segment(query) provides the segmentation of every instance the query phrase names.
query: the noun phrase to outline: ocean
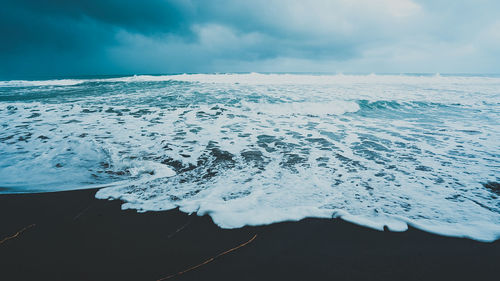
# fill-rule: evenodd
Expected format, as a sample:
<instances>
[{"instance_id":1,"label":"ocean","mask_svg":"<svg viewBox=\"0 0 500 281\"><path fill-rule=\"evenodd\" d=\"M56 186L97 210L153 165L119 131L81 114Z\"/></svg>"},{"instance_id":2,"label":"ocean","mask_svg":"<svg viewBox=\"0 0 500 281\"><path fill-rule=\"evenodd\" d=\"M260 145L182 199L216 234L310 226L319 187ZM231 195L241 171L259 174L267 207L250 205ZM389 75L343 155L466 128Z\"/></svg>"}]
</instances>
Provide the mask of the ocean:
<instances>
[{"instance_id":1,"label":"ocean","mask_svg":"<svg viewBox=\"0 0 500 281\"><path fill-rule=\"evenodd\" d=\"M210 215L216 224L225 229L302 219L307 217L338 218L380 230L405 231L409 225L437 234L492 241L500 238L500 76L489 75L354 75L250 74L193 74L150 76L100 77L69 79L0 81L0 193L36 193L99 187L96 198L122 200L124 210L157 211L178 208L184 212Z\"/></svg>"}]
</instances>

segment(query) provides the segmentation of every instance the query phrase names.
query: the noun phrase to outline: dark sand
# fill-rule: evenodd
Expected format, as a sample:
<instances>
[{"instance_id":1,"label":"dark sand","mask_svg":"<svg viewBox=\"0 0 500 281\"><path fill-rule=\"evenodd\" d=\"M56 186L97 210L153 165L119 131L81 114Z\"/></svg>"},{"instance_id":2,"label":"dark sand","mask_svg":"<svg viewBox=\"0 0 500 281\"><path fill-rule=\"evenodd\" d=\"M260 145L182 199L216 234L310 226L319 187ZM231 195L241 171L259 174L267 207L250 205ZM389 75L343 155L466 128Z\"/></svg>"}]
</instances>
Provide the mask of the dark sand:
<instances>
[{"instance_id":1,"label":"dark sand","mask_svg":"<svg viewBox=\"0 0 500 281\"><path fill-rule=\"evenodd\" d=\"M297 222L290 222L231 230L224 230L214 225L209 217L189 216L176 210L163 212L137 213L133 210L122 211L119 202L94 199L95 190L76 191L38 194L0 195L0 240L32 224L37 224L15 237L0 244L0 280L156 280L195 265L249 240L257 233L257 238L247 245L222 256L207 264L169 280L500 280L500 241L493 243L483 243L470 240L438 236L413 229L403 233L380 232L351 224L337 219L307 219Z\"/></svg>"}]
</instances>

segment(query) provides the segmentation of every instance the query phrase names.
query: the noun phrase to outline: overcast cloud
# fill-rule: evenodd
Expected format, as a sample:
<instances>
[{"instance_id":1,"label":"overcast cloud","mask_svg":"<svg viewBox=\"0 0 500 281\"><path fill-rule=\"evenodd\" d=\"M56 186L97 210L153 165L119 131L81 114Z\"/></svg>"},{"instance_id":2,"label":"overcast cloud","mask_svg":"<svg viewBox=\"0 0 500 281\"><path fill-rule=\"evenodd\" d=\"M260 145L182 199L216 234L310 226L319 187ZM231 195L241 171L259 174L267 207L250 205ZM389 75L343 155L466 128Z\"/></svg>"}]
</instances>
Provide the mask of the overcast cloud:
<instances>
[{"instance_id":1,"label":"overcast cloud","mask_svg":"<svg viewBox=\"0 0 500 281\"><path fill-rule=\"evenodd\" d=\"M90 0L82 1L60 0L3 0L0 12L0 79L46 75L119 74L203 72L352 72L398 73L405 72L476 73L500 73L500 1L492 0L459 1L421 0L258 0L246 1L224 0L148 0L142 1L120 0Z\"/></svg>"}]
</instances>

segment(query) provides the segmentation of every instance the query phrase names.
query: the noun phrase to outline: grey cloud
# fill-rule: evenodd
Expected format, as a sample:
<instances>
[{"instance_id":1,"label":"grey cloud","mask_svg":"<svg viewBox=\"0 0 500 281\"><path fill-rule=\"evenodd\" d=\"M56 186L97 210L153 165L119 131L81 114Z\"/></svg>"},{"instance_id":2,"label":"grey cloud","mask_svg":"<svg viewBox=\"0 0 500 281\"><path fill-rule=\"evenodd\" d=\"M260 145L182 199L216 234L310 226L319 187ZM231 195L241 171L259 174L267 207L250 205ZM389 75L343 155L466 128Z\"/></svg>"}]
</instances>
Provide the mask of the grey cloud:
<instances>
[{"instance_id":1,"label":"grey cloud","mask_svg":"<svg viewBox=\"0 0 500 281\"><path fill-rule=\"evenodd\" d=\"M139 73L253 71L267 70L280 71L327 71L385 72L396 71L442 72L447 69L456 72L498 72L499 68L491 62L500 57L493 51L500 43L495 27L499 25L500 4L492 0L454 2L422 0L357 0L347 1L325 0L303 1L296 0L252 1L217 0L148 0L144 1L118 0L88 0L84 1L58 0L5 0L0 11L0 78L5 78L35 75L129 74ZM455 65L454 60L467 56L466 63Z\"/></svg>"}]
</instances>

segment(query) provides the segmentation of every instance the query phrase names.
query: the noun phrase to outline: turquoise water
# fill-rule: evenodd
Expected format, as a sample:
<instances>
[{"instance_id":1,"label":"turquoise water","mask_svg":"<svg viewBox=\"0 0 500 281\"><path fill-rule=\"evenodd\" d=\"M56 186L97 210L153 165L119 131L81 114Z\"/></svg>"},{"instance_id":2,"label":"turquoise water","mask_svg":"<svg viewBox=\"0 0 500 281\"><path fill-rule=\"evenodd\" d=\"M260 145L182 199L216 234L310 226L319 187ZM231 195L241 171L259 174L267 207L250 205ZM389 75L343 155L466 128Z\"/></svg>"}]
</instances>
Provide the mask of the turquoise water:
<instances>
[{"instance_id":1,"label":"turquoise water","mask_svg":"<svg viewBox=\"0 0 500 281\"><path fill-rule=\"evenodd\" d=\"M410 225L441 234L491 241L500 237L500 175L500 78L491 76L382 75L305 75L253 74L209 74L25 81L0 81L0 193L39 192L104 187L97 194L97 198L119 198L124 200L123 207L142 211L178 208L186 212L208 213L220 227L230 228L312 217L338 217L376 229L386 226L395 231L403 231Z\"/></svg>"}]
</instances>

